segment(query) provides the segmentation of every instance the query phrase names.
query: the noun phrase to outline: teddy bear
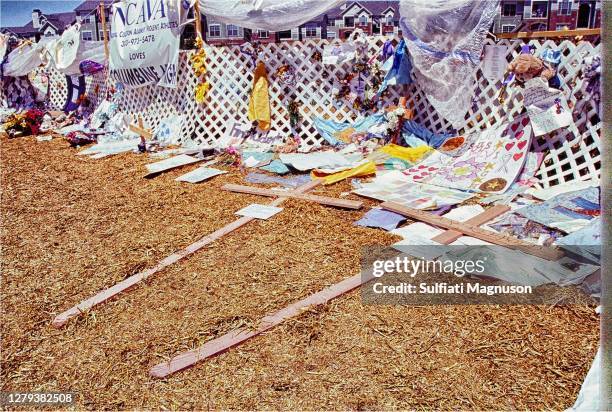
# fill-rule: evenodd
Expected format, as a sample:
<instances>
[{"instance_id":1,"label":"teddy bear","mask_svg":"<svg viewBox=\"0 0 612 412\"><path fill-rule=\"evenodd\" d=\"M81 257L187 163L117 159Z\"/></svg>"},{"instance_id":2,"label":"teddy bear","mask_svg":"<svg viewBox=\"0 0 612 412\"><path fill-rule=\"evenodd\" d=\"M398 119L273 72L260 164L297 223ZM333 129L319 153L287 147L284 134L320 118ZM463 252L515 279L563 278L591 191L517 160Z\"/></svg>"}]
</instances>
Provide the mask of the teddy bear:
<instances>
[{"instance_id":1,"label":"teddy bear","mask_svg":"<svg viewBox=\"0 0 612 412\"><path fill-rule=\"evenodd\" d=\"M522 86L527 81L533 78L540 77L547 82L555 76L555 70L540 58L531 54L521 54L513 60L507 67L507 72L510 72L514 74L516 82Z\"/></svg>"}]
</instances>

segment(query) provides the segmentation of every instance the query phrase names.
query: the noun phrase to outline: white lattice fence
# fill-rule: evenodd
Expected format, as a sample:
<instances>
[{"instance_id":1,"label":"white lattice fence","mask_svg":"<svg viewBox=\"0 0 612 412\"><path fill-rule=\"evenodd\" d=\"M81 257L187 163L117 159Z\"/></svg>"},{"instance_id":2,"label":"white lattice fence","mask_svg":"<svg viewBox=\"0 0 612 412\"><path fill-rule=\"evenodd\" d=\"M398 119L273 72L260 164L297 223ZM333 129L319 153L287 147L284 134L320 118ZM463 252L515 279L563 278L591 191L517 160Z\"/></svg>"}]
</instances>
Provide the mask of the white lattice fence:
<instances>
[{"instance_id":1,"label":"white lattice fence","mask_svg":"<svg viewBox=\"0 0 612 412\"><path fill-rule=\"evenodd\" d=\"M86 90L85 92L89 99L91 105L95 108L105 97L107 93L106 73L104 70L93 75L85 77L86 85Z\"/></svg>"},{"instance_id":2,"label":"white lattice fence","mask_svg":"<svg viewBox=\"0 0 612 412\"><path fill-rule=\"evenodd\" d=\"M210 143L222 136L233 121L247 123L248 102L253 80L251 58L241 52L238 46L206 47L208 67L208 80L212 87L205 103L198 106L193 97L193 90L197 82L188 59L190 52L180 52L179 81L177 88L148 87L125 91L120 105L122 110L133 115L141 115L147 127L154 127L163 119L176 114L184 116L181 140L191 140L196 143ZM310 40L303 42L283 42L264 45L261 57L265 62L268 73L273 129L289 135L290 129L287 107L291 97L300 102L303 121L299 131L302 138L308 144L323 143L313 124L314 115L342 122L355 120L360 113L344 101L336 101L333 91L334 81L353 69L350 63L339 66L324 66L312 58L314 51L321 51L328 41ZM534 142L533 150L548 152L538 176L543 187L578 179L598 177L600 166L600 119L591 103L579 100L584 86L579 75L584 57L600 54L600 46L585 42L576 45L570 41L560 42L531 40L537 54L543 47L556 46L562 50L563 58L559 71L565 95L572 106L583 106L575 115L575 127L548 135ZM521 95L518 91L501 106L496 98L502 81L489 82L478 67L473 73L475 92L474 104L467 112L465 126L458 133L486 128L512 119L522 112ZM414 84L409 87L415 111L415 120L434 132L451 131L451 126L433 108L422 91ZM286 64L294 68L297 74L297 86L285 87L273 76L277 69ZM495 43L489 38L487 44L508 45L507 62L511 61L520 51L523 42L505 40ZM102 77L88 79L88 94L91 99L98 84L96 101L106 94ZM62 76L63 89L52 79L51 101L57 106L63 105L61 98L65 98L65 81ZM370 55L379 54L384 42L383 37L371 37L368 42ZM396 101L399 96L397 90L391 87L388 101Z\"/></svg>"},{"instance_id":3,"label":"white lattice fence","mask_svg":"<svg viewBox=\"0 0 612 412\"><path fill-rule=\"evenodd\" d=\"M528 43L535 47L537 56L544 48L559 48L563 55L558 71L562 85L562 90L570 106L574 108L574 125L566 129L556 131L541 137L533 142L532 151L547 152L542 166L536 176L543 188L574 180L585 180L599 177L601 166L601 153L600 149L601 121L593 102L583 98L585 85L580 75L585 57L601 55L601 45L587 42L582 42L577 45L570 41L557 42L550 40L543 41L533 40ZM479 68L474 72L475 88L475 102L466 115L465 131L484 129L501 122L510 121L523 112L522 95L519 89L508 90L510 97L502 107L497 98L502 81L489 82ZM506 59L509 63L520 53L523 42L505 40L495 43L490 38L486 43L509 46ZM436 124L432 123L429 127L435 128ZM423 124L428 124L426 119Z\"/></svg>"},{"instance_id":4,"label":"white lattice fence","mask_svg":"<svg viewBox=\"0 0 612 412\"><path fill-rule=\"evenodd\" d=\"M67 99L67 83L65 75L56 70L48 70L49 80L49 98L48 107L52 110L63 110L65 104Z\"/></svg>"}]
</instances>

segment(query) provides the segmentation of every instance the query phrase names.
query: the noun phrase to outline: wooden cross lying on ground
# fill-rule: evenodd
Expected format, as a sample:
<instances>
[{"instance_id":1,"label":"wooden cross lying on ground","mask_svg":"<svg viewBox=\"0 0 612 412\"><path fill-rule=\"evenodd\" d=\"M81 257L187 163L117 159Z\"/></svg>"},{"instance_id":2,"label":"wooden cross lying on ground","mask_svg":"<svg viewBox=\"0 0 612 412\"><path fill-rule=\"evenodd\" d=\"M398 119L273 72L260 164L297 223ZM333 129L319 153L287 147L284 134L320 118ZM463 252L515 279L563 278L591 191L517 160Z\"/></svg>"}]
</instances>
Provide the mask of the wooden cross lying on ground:
<instances>
[{"instance_id":1,"label":"wooden cross lying on ground","mask_svg":"<svg viewBox=\"0 0 612 412\"><path fill-rule=\"evenodd\" d=\"M102 291L60 314L55 317L52 324L56 327L61 327L73 317L79 316L85 312L123 292L160 271L166 267L193 253L223 236L239 228L256 218L244 216L223 227L181 250L163 259L156 265L129 277L109 288ZM290 192L254 188L246 186L232 185L242 190L246 187L250 191L245 193L261 194L265 192L269 196L278 196L278 198L271 202L269 206L278 206L289 197L299 198L325 204L352 209L361 208L361 202L317 196L310 196L304 197L304 193L313 189L321 184L322 180L316 179L301 186Z\"/></svg>"},{"instance_id":2,"label":"wooden cross lying on ground","mask_svg":"<svg viewBox=\"0 0 612 412\"><path fill-rule=\"evenodd\" d=\"M306 194L295 191L288 191L260 188L233 184L225 184L221 189L233 192L273 197L288 198L288 197L315 202L321 204L343 208L352 209L360 209L363 205L361 201L356 201Z\"/></svg>"},{"instance_id":3,"label":"wooden cross lying on ground","mask_svg":"<svg viewBox=\"0 0 612 412\"><path fill-rule=\"evenodd\" d=\"M355 275L309 296L259 320L254 329L240 328L214 339L195 349L181 353L173 357L168 361L156 365L150 369L150 376L161 378L190 367L201 361L239 345L247 340L273 328L285 320L302 313L309 307L324 304L333 299L351 291L370 281L375 279L371 272ZM510 210L507 206L497 205L463 223L475 227L483 224L497 217ZM444 232L434 238L441 244L449 244L458 239L463 234L457 230L451 229Z\"/></svg>"},{"instance_id":4,"label":"wooden cross lying on ground","mask_svg":"<svg viewBox=\"0 0 612 412\"><path fill-rule=\"evenodd\" d=\"M508 235L497 233L483 229L469 221L465 222L459 222L440 216L425 212L421 210L406 207L394 202L384 202L380 206L384 209L436 226L453 231L453 235L447 235L448 231L432 239L439 242L442 237L443 240L452 239L450 243L463 234L477 238L494 244L521 251L528 254L548 260L556 261L565 255L563 252L555 248L536 245Z\"/></svg>"}]
</instances>

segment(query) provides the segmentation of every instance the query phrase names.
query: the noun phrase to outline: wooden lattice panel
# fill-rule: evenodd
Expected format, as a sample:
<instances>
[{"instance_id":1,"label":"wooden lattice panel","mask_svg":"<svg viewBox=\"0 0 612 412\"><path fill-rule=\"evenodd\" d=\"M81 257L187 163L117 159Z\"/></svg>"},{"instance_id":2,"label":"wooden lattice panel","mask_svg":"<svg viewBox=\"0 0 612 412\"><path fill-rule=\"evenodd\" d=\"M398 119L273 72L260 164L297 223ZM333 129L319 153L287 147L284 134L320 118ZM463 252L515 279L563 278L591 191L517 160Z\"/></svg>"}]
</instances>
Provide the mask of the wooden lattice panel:
<instances>
[{"instance_id":1,"label":"wooden lattice panel","mask_svg":"<svg viewBox=\"0 0 612 412\"><path fill-rule=\"evenodd\" d=\"M176 89L152 86L124 91L120 109L130 114L142 116L147 127L154 127L170 115L180 115L184 118L180 140L190 144L209 144L223 136L233 122L249 123L247 118L248 102L253 80L251 57L241 52L239 46L207 47L208 80L212 86L204 104L197 104L192 95L197 82L189 61L190 52L181 51L179 63L179 81ZM292 98L301 103L302 123L298 133L307 145L318 145L324 143L313 124L315 115L341 122L353 121L361 114L344 101L337 101L333 94L334 81L352 70L350 62L339 66L325 66L311 58L316 50L322 53L326 40L308 40L303 42L282 42L262 45L261 59L265 62L268 72L270 100L272 111L272 128L286 135L290 133L288 103ZM572 180L599 177L601 120L591 102L582 99L584 86L580 74L584 58L601 52L600 45L583 42L577 45L570 41L559 42L531 40L537 54L545 47L559 47L563 54L559 72L563 85L563 91L570 105L579 109L575 111L575 126L556 132L534 141L532 150L547 152L545 161L537 175L543 188ZM480 67L473 71L475 98L466 115L465 126L456 132L461 133L484 129L512 119L523 113L521 90L509 89L510 95L503 106L499 104L498 97L501 80L492 83L484 77ZM434 132L452 132L450 124L437 113L417 85L413 84L409 88L415 112L415 120ZM51 103L60 108L65 100L65 79L55 73L52 78ZM285 86L273 75L282 64L293 67L297 75L296 87ZM88 95L100 102L105 92L103 77L88 78ZM490 38L486 43L510 46L505 59L509 62L521 52L522 40L501 40L496 43ZM369 37L369 55L379 55L385 39L381 37ZM396 102L399 97L398 90L390 86L386 103ZM99 84L97 99L92 91ZM63 88L57 86L57 81L63 81ZM371 79L365 78L367 85Z\"/></svg>"}]
</instances>

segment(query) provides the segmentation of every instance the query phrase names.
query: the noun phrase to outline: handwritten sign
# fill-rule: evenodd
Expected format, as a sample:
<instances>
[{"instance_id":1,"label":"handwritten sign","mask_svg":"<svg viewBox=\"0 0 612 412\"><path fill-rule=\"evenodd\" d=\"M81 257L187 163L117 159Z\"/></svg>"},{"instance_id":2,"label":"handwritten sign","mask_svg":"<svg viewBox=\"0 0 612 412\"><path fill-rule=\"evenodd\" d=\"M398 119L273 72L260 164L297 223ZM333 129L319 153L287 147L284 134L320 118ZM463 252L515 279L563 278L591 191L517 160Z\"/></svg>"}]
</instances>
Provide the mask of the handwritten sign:
<instances>
[{"instance_id":1,"label":"handwritten sign","mask_svg":"<svg viewBox=\"0 0 612 412\"><path fill-rule=\"evenodd\" d=\"M549 88L547 83L542 78L535 78L526 82L524 92L523 90L524 103L528 113L535 136L540 136L561 128L569 126L573 121L571 110L568 107L566 99L560 90Z\"/></svg>"},{"instance_id":2,"label":"handwritten sign","mask_svg":"<svg viewBox=\"0 0 612 412\"><path fill-rule=\"evenodd\" d=\"M484 54L482 71L486 78L491 81L496 81L502 79L507 64L506 55L508 48L507 46L486 45L484 49Z\"/></svg>"},{"instance_id":3,"label":"handwritten sign","mask_svg":"<svg viewBox=\"0 0 612 412\"><path fill-rule=\"evenodd\" d=\"M110 76L114 79L124 84L126 88L136 88L154 84L175 89L177 82L179 46L180 40L180 28L181 16L187 14L183 8L184 2L169 0L128 0L114 3L112 7L110 40L109 44L110 54L109 58Z\"/></svg>"},{"instance_id":4,"label":"handwritten sign","mask_svg":"<svg viewBox=\"0 0 612 412\"><path fill-rule=\"evenodd\" d=\"M235 213L238 215L250 217L258 219L266 220L283 210L282 208L267 205L255 204L251 204Z\"/></svg>"},{"instance_id":5,"label":"handwritten sign","mask_svg":"<svg viewBox=\"0 0 612 412\"><path fill-rule=\"evenodd\" d=\"M523 102L525 107L534 106L542 108L547 108L551 106L555 103L555 99L562 97L561 91L556 89L550 88L545 80L539 77L528 80L525 84L525 87L523 93Z\"/></svg>"}]
</instances>

